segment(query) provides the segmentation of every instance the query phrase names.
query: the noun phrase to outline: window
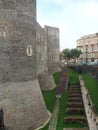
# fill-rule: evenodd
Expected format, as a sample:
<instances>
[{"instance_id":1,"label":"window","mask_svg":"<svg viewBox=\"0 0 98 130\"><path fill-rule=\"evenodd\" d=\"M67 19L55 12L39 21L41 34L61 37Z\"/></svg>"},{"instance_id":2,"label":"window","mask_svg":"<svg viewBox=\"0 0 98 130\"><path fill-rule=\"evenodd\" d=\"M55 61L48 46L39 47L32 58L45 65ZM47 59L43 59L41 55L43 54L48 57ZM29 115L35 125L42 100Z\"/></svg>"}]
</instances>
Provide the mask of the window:
<instances>
[{"instance_id":1,"label":"window","mask_svg":"<svg viewBox=\"0 0 98 130\"><path fill-rule=\"evenodd\" d=\"M32 56L33 52L32 47L31 45L28 45L26 50L27 56Z\"/></svg>"}]
</instances>

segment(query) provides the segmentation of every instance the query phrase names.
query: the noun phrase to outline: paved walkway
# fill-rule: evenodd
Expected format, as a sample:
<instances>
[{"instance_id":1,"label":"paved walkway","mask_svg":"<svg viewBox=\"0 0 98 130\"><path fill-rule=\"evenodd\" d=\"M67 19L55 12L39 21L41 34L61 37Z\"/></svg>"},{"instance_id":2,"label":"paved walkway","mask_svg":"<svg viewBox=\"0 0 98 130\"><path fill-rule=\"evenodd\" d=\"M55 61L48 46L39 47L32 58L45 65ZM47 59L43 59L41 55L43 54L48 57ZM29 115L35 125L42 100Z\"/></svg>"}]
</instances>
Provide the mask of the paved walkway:
<instances>
[{"instance_id":1,"label":"paved walkway","mask_svg":"<svg viewBox=\"0 0 98 130\"><path fill-rule=\"evenodd\" d=\"M50 122L50 124L48 130L56 130L57 123L58 115L60 104L60 102L58 98L57 98L55 106L53 112Z\"/></svg>"}]
</instances>

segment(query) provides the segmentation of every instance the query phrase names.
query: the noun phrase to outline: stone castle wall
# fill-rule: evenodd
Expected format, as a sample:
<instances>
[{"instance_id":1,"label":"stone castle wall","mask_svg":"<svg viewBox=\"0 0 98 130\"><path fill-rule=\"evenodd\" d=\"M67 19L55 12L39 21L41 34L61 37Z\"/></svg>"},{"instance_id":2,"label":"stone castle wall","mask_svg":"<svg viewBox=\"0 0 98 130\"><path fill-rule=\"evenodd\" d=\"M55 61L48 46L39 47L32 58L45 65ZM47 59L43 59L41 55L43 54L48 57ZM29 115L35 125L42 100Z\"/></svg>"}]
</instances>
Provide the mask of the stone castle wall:
<instances>
[{"instance_id":1,"label":"stone castle wall","mask_svg":"<svg viewBox=\"0 0 98 130\"><path fill-rule=\"evenodd\" d=\"M2 79L2 81L25 81L35 79L37 75L36 72L37 71L36 64L36 47L35 49L36 41L36 28L34 27L36 24L35 20L32 21L31 24L28 18L26 19L27 21L25 22L24 20L26 16L21 16L21 19L17 16L18 14L15 16L13 15L12 17L11 13L9 14L6 12L1 15L3 15L0 19L1 40L2 44L0 44L1 47L0 48L1 52L0 50L1 55L0 56L1 61L0 68L1 66L0 72L1 70L2 75L0 75L0 79ZM27 51L31 50L29 49L31 48L32 52L33 53L29 56L28 52L29 53L32 53ZM9 17L5 17L5 16L9 15ZM5 61L7 62L5 65ZM16 18L17 20L17 21L15 20ZM11 19L10 17L11 14ZM4 19L1 18L3 17ZM24 70L25 68L25 72ZM30 45L30 48L29 47Z\"/></svg>"},{"instance_id":2,"label":"stone castle wall","mask_svg":"<svg viewBox=\"0 0 98 130\"><path fill-rule=\"evenodd\" d=\"M47 49L47 43L48 45L47 40L47 36L45 31L37 22L36 37L36 42L37 58L37 72L39 83L41 87L41 89L45 90L49 90L55 88L56 85L55 85L52 75L52 73L49 73L48 68L47 62L48 60L47 54L48 56Z\"/></svg>"},{"instance_id":3,"label":"stone castle wall","mask_svg":"<svg viewBox=\"0 0 98 130\"><path fill-rule=\"evenodd\" d=\"M60 71L59 63L60 65L59 61L60 63L59 56L59 29L55 27L45 26L45 28L44 29L47 35L47 46L48 50L47 48L48 57L47 55L48 59L48 64L49 72L52 73L59 71Z\"/></svg>"},{"instance_id":4,"label":"stone castle wall","mask_svg":"<svg viewBox=\"0 0 98 130\"><path fill-rule=\"evenodd\" d=\"M6 129L7 130L26 130L33 129L33 130L40 126L44 124L47 120L49 116L48 115L47 109L45 105L37 78L37 63L36 42L36 24L37 24L35 19L29 15L21 11L13 9L10 7L11 3L7 3L8 1L4 1L4 4L1 0L0 2L0 6L3 8L0 8L0 107L2 107L4 111L4 121Z\"/></svg>"},{"instance_id":5,"label":"stone castle wall","mask_svg":"<svg viewBox=\"0 0 98 130\"><path fill-rule=\"evenodd\" d=\"M0 53L1 53L0 57L1 65L0 63L1 68L0 70L2 74L1 76L0 74L0 78L4 83L4 80L9 81L25 81L29 80L36 79L37 75L36 70L37 72L36 63L37 65L36 58L36 21L33 16L30 16L28 10L26 15L25 12L24 8L32 8L30 9L34 10L34 15L35 17L36 7L35 5L34 9L32 9L36 2L36 0L28 0L28 5L26 0L22 1L10 0L7 1L3 0L5 1L0 1L0 35L1 42L0 47ZM28 54L28 53L32 53L33 54ZM25 68L25 72L24 70Z\"/></svg>"},{"instance_id":6,"label":"stone castle wall","mask_svg":"<svg viewBox=\"0 0 98 130\"><path fill-rule=\"evenodd\" d=\"M23 14L26 15L27 15L36 19L36 0L0 0L0 9L3 10L1 9L6 9L8 11L12 10L16 12L17 10L21 16Z\"/></svg>"},{"instance_id":7,"label":"stone castle wall","mask_svg":"<svg viewBox=\"0 0 98 130\"><path fill-rule=\"evenodd\" d=\"M37 26L36 31L36 43L37 57L37 64L38 62L37 67L37 73L39 74L44 73L48 71L47 62L47 47L46 34L42 27L37 23L36 28Z\"/></svg>"},{"instance_id":8,"label":"stone castle wall","mask_svg":"<svg viewBox=\"0 0 98 130\"><path fill-rule=\"evenodd\" d=\"M7 130L28 130L33 129L33 130L39 127L45 123L49 117L45 103L42 95L41 90L42 89L46 90L53 89L55 86L52 75L52 72L49 72L49 66L46 64L50 64L48 60L49 51L46 49L50 48L48 46L47 38L48 40L47 34L36 21L36 0L7 0L9 1L4 0L2 1L0 0L0 107L2 107L4 111L4 121L6 129ZM52 53L53 55L57 53Z\"/></svg>"},{"instance_id":9,"label":"stone castle wall","mask_svg":"<svg viewBox=\"0 0 98 130\"><path fill-rule=\"evenodd\" d=\"M39 80L31 80L33 81L21 82L11 82L4 84L0 85L0 107L2 107L4 111L4 122L6 130L33 130L39 127L45 123L49 117L41 92L40 87L38 81Z\"/></svg>"}]
</instances>

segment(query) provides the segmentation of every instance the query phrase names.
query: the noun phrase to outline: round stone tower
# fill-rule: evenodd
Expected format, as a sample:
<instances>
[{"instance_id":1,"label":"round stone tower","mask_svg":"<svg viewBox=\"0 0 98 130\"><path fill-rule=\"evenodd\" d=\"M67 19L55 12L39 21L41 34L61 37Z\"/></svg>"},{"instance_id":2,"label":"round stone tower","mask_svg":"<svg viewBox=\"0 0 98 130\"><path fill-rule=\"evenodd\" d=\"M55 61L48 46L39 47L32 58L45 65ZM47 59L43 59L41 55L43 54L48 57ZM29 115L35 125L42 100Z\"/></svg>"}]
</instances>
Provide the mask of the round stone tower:
<instances>
[{"instance_id":1,"label":"round stone tower","mask_svg":"<svg viewBox=\"0 0 98 130\"><path fill-rule=\"evenodd\" d=\"M39 127L44 124L47 120L49 116L42 96L39 84L37 78L37 73L36 46L36 5L36 0L0 0L0 107L2 107L4 111L4 122L6 129L7 130L28 130L32 129L33 130Z\"/></svg>"},{"instance_id":2,"label":"round stone tower","mask_svg":"<svg viewBox=\"0 0 98 130\"><path fill-rule=\"evenodd\" d=\"M59 29L55 27L47 26L45 26L44 29L46 33L48 38L47 39L47 46L48 50L47 48L48 52L47 50L48 57L47 55L48 59L48 68L50 73L54 73L58 71L61 71L60 65L59 52Z\"/></svg>"},{"instance_id":3,"label":"round stone tower","mask_svg":"<svg viewBox=\"0 0 98 130\"><path fill-rule=\"evenodd\" d=\"M48 68L47 62L48 64L47 57L48 59L47 50L47 37L46 33L43 28L40 28L42 27L38 24L37 24L36 28L37 27L36 37L36 41L37 45L36 43L37 48L36 46L37 52L37 64L38 62L37 67L37 71L38 79L41 89L46 90L50 90L55 88L56 86L54 82L54 81L53 77L51 73L49 73Z\"/></svg>"}]
</instances>

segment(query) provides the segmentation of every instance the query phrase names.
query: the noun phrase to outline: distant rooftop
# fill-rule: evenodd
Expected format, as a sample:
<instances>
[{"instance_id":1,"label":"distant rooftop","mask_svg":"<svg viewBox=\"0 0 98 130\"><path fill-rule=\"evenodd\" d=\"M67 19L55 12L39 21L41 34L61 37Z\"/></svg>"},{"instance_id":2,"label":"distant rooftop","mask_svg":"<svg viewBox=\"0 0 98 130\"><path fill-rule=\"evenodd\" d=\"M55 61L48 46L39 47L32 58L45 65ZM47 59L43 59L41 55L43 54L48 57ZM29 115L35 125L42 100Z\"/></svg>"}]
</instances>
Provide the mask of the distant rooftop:
<instances>
[{"instance_id":1,"label":"distant rooftop","mask_svg":"<svg viewBox=\"0 0 98 130\"><path fill-rule=\"evenodd\" d=\"M94 33L96 34L91 34L80 37L81 38L76 41L89 38L98 36L98 33Z\"/></svg>"}]
</instances>

